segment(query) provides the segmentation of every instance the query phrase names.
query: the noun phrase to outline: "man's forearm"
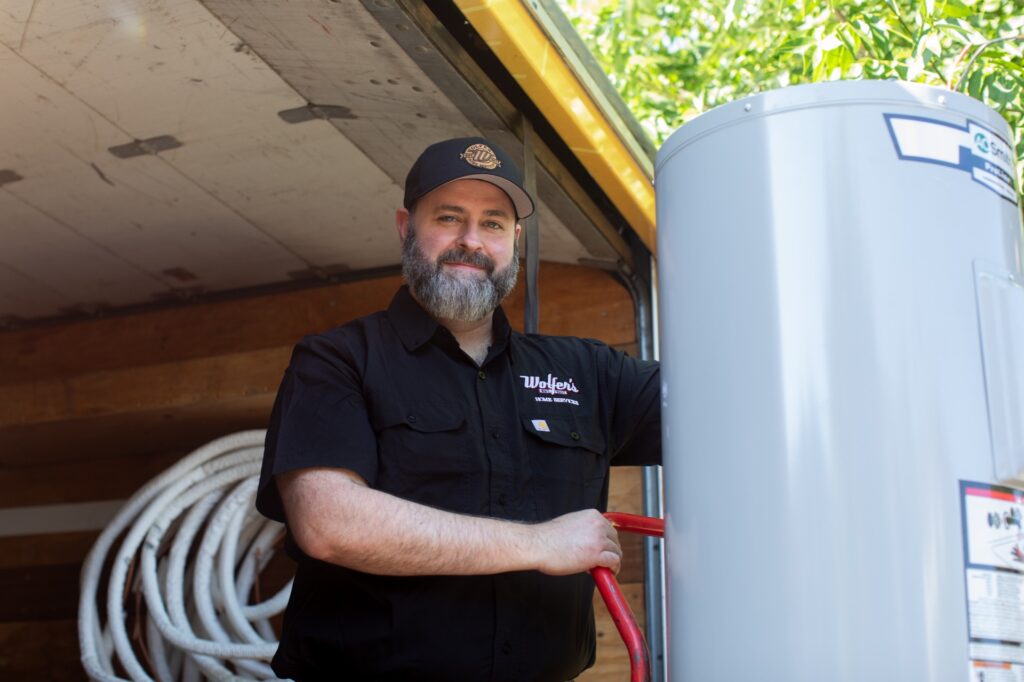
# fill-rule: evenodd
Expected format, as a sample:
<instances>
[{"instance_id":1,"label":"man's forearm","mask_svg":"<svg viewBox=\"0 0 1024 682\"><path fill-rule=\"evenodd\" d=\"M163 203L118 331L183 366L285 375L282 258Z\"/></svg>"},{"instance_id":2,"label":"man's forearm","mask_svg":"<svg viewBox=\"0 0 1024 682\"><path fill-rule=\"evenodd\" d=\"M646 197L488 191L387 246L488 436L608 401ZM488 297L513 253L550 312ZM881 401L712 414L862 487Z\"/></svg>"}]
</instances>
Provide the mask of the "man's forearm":
<instances>
[{"instance_id":1,"label":"man's forearm","mask_svg":"<svg viewBox=\"0 0 1024 682\"><path fill-rule=\"evenodd\" d=\"M304 552L315 558L366 572L387 575L419 575L436 574L459 575L486 574L535 569L556 574L575 573L601 564L617 569L620 552L614 530L595 510L577 512L543 524L530 525L516 522L457 514L414 503L361 485L344 472L332 469L308 469L284 475L279 482L293 537Z\"/></svg>"}]
</instances>

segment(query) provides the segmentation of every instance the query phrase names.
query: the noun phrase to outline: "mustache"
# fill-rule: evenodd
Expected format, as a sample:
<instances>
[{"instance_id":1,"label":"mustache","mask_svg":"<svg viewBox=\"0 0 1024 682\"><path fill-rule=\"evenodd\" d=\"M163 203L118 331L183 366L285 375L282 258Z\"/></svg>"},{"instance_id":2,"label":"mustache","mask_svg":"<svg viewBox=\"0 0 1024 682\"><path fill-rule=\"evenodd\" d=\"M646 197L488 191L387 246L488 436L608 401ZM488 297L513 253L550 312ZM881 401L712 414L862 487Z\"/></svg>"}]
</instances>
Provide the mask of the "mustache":
<instances>
[{"instance_id":1,"label":"mustache","mask_svg":"<svg viewBox=\"0 0 1024 682\"><path fill-rule=\"evenodd\" d=\"M456 248L452 248L440 254L437 259L437 263L438 269L444 263L457 263L470 265L485 269L488 274L494 273L495 265L494 260L480 252L468 252Z\"/></svg>"}]
</instances>

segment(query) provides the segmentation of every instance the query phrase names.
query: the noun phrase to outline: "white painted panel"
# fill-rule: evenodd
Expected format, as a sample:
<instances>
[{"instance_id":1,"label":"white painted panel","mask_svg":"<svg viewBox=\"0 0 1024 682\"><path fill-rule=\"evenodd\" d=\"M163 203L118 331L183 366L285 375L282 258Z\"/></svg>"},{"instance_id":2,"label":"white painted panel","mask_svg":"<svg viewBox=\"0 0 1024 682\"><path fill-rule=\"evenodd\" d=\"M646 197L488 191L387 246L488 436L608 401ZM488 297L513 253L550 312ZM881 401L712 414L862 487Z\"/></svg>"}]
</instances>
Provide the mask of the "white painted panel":
<instances>
[{"instance_id":1,"label":"white painted panel","mask_svg":"<svg viewBox=\"0 0 1024 682\"><path fill-rule=\"evenodd\" d=\"M29 278L18 285L18 304L9 302L0 314L51 315L55 292L72 297L58 306L141 303L172 288L230 289L284 280L310 266L368 268L398 262L399 251L392 221L405 171L425 144L447 137L477 132L359 2L324 3L320 1L156 0L61 2L54 0L0 0L0 169L13 169L25 178L0 190L19 200L22 213L34 205L41 216L19 218L19 225L51 216L31 237L5 241L2 261ZM542 256L547 260L573 261L586 254L579 242L542 207ZM277 113L304 106L307 101L350 108L353 119L288 124ZM159 135L174 135L184 146L152 156L118 160L108 148ZM1 213L0 229L11 228L12 213Z\"/></svg>"},{"instance_id":2,"label":"white painted panel","mask_svg":"<svg viewBox=\"0 0 1024 682\"><path fill-rule=\"evenodd\" d=\"M0 86L12 96L4 98L2 114L14 124L0 128L0 146L12 151L15 169L26 179L5 186L9 192L42 209L50 216L143 270L161 279L167 286L201 286L212 289L244 286L283 279L286 273L305 264L158 155L119 160L107 151L108 147L131 141L130 137L8 49L0 48ZM194 274L196 279L184 282L163 273L178 267ZM120 285L138 301L146 298L128 280Z\"/></svg>"},{"instance_id":3,"label":"white painted panel","mask_svg":"<svg viewBox=\"0 0 1024 682\"><path fill-rule=\"evenodd\" d=\"M0 43L16 48L24 36L24 28L35 4L35 0L1 0L0 5Z\"/></svg>"},{"instance_id":4,"label":"white painted panel","mask_svg":"<svg viewBox=\"0 0 1024 682\"><path fill-rule=\"evenodd\" d=\"M286 5L268 1L210 0L207 5L306 99L314 103L347 107L352 118L331 120L331 126L357 141L358 147L346 141L329 154L335 161L319 167L320 176L310 181L310 196L326 209L329 219L309 223L307 230L292 230L290 244L320 264L341 263L357 268L397 262L398 251L394 228L394 210L401 205L401 182L416 156L428 144L447 137L477 133L454 105L438 92L436 87L358 2L327 3L316 0L299 0ZM294 124L296 130L315 124Z\"/></svg>"},{"instance_id":5,"label":"white painted panel","mask_svg":"<svg viewBox=\"0 0 1024 682\"><path fill-rule=\"evenodd\" d=\"M157 278L149 275L76 232L74 228L53 219L41 209L28 204L11 191L0 189L0 262L23 273L44 290L54 293L50 297L55 302L60 301L60 306L50 305L41 314L57 314L60 308L76 304L94 304L117 305L130 303L142 296L147 297L165 289ZM20 313L0 307L0 314L30 314L22 307Z\"/></svg>"},{"instance_id":6,"label":"white painted panel","mask_svg":"<svg viewBox=\"0 0 1024 682\"><path fill-rule=\"evenodd\" d=\"M331 121L341 131L358 141L363 154L345 152L345 162L328 170L333 180L319 180L318 196L325 191L335 200L329 211L340 219L326 227L312 229L288 243L307 256L313 246L318 254L331 254L326 262L343 262L359 268L395 260L398 254L393 229L393 210L401 204L400 181L420 151L428 144L449 137L480 134L366 10L358 3L325 3L318 0L298 0L286 4L271 0L207 0L206 5L262 56L281 76L311 102L349 107L354 118ZM540 207L543 259L571 263L591 255L552 213ZM396 180L393 191L382 194L391 199L367 216L362 192L354 192L367 170L366 155L385 167Z\"/></svg>"},{"instance_id":7,"label":"white painted panel","mask_svg":"<svg viewBox=\"0 0 1024 682\"><path fill-rule=\"evenodd\" d=\"M575 264L581 259L593 258L581 243L555 216L542 202L538 202L538 222L540 233L540 248L541 258L546 261L569 263Z\"/></svg>"},{"instance_id":8,"label":"white painted panel","mask_svg":"<svg viewBox=\"0 0 1024 682\"><path fill-rule=\"evenodd\" d=\"M365 268L397 262L397 240L394 229L394 211L402 202L402 191L329 123L318 120L291 126L275 137L266 136L263 146L247 149L240 144L229 153L221 152L221 143L230 143L233 138L219 140L218 144L177 150L173 153L175 165L189 168L189 173L233 206L237 206L309 262L321 265L345 264L352 268ZM264 131L251 130L256 136Z\"/></svg>"},{"instance_id":9,"label":"white painted panel","mask_svg":"<svg viewBox=\"0 0 1024 682\"><path fill-rule=\"evenodd\" d=\"M264 235L156 157L145 156L125 161L110 161L99 167L111 184L100 180L92 168L84 164L69 166L40 180L28 179L10 185L10 192L39 206L47 206L50 214L62 222L75 225L79 231L172 286L183 284L164 272L181 267L196 277L184 284L217 288L254 284L282 279L287 270L303 266L300 261L281 249ZM55 184L65 190L57 195L51 190Z\"/></svg>"},{"instance_id":10,"label":"white painted panel","mask_svg":"<svg viewBox=\"0 0 1024 682\"><path fill-rule=\"evenodd\" d=\"M191 0L133 4L130 12L98 5L84 6L66 14L57 6L37 9L37 24L23 52L57 81L132 136L140 138L164 134L175 135L185 146L161 154L160 158L210 192L245 219L313 265L344 264L359 269L395 261L391 243L393 209L400 200L400 189L330 124L318 120L292 126L279 118L277 112L302 106L306 102L257 57L201 5ZM245 260L263 280L272 272L276 280L285 274L249 257ZM254 277L243 272L224 273L225 286L249 284ZM287 270L303 269L307 263L293 262Z\"/></svg>"}]
</instances>

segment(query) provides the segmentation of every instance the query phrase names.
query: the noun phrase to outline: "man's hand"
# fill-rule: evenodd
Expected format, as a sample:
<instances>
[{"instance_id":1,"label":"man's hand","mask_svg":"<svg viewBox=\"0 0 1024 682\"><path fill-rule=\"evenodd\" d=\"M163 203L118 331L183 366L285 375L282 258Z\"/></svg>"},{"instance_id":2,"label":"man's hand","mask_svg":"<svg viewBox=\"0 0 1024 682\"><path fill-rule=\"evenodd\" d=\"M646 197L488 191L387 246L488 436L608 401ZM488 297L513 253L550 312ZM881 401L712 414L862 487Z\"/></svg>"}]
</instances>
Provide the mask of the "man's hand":
<instances>
[{"instance_id":1,"label":"man's hand","mask_svg":"<svg viewBox=\"0 0 1024 682\"><path fill-rule=\"evenodd\" d=\"M609 521L597 510L590 509L570 513L532 527L537 534L538 558L537 570L552 575L568 575L583 572L597 566L609 567L616 575L620 568L622 550L619 543L617 532Z\"/></svg>"}]
</instances>

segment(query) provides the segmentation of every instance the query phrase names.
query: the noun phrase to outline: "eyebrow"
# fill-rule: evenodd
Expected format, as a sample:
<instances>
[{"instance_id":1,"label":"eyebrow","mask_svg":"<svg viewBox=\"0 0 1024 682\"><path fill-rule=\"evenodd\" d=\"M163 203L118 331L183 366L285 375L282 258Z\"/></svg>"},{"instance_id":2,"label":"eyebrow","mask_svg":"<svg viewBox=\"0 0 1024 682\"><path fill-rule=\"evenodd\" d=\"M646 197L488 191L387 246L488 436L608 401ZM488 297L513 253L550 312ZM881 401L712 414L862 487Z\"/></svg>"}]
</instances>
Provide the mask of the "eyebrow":
<instances>
[{"instance_id":1,"label":"eyebrow","mask_svg":"<svg viewBox=\"0 0 1024 682\"><path fill-rule=\"evenodd\" d=\"M436 207L435 212L449 211L463 214L466 212L464 208L457 205L443 204ZM489 209L484 211L484 215L507 218L511 218L509 213L500 209Z\"/></svg>"}]
</instances>

